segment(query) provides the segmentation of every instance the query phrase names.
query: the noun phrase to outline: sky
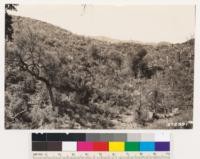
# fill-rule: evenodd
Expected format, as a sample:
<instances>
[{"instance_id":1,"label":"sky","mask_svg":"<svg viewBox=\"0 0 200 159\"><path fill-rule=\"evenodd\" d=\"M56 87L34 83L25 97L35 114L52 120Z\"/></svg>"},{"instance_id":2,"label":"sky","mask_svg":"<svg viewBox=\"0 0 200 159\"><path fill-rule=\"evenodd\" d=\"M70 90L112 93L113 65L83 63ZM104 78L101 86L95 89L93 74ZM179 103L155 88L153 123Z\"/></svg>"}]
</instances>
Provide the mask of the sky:
<instances>
[{"instance_id":1,"label":"sky","mask_svg":"<svg viewBox=\"0 0 200 159\"><path fill-rule=\"evenodd\" d=\"M12 12L12 14L28 17L50 23L70 31L77 34L89 36L95 36L106 37L114 39L129 41L154 42L170 42L174 43L183 42L189 39L194 34L195 30L195 5L126 5L122 6L102 5L87 5L84 9L84 5L71 5L67 4L63 5L59 4L51 4L47 5L41 4L36 5L32 4L27 4L17 6L18 12Z\"/></svg>"}]
</instances>

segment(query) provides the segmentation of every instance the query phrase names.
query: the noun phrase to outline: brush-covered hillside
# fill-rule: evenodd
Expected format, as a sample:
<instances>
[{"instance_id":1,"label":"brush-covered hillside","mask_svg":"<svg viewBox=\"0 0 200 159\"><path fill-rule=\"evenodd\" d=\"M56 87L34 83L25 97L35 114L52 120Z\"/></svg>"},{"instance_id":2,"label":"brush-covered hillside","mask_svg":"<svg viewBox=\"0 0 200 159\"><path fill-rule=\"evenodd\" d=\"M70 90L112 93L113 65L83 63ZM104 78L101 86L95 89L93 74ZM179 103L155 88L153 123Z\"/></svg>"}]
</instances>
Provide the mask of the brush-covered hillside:
<instances>
[{"instance_id":1,"label":"brush-covered hillside","mask_svg":"<svg viewBox=\"0 0 200 159\"><path fill-rule=\"evenodd\" d=\"M5 128L10 129L80 129L84 128L101 129L123 129L146 128L191 128L193 104L193 79L194 47L194 39L178 44L163 43L152 45L143 44L131 42L111 42L103 40L94 39L78 35L50 24L28 18L13 16L13 25L14 33L12 42L6 42L5 65Z\"/></svg>"}]
</instances>

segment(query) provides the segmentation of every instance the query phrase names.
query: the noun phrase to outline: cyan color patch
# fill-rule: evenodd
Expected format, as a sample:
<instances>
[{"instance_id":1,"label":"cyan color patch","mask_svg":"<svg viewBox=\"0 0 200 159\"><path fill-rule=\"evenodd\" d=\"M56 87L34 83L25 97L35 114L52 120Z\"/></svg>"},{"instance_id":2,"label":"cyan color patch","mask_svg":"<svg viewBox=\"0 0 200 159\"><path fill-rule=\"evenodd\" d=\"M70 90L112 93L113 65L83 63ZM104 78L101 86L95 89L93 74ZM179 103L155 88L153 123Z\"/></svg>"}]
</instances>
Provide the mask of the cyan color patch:
<instances>
[{"instance_id":1,"label":"cyan color patch","mask_svg":"<svg viewBox=\"0 0 200 159\"><path fill-rule=\"evenodd\" d=\"M140 151L155 151L155 142L140 142Z\"/></svg>"}]
</instances>

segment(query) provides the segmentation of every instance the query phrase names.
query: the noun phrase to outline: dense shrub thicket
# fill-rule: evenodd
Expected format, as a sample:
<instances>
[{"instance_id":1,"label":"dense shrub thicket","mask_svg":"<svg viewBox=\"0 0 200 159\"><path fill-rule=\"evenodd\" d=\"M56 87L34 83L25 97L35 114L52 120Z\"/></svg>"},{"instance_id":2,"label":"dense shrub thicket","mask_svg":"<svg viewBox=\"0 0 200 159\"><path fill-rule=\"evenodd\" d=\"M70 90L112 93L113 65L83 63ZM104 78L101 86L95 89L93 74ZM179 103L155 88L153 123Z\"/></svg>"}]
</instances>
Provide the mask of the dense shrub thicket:
<instances>
[{"instance_id":1,"label":"dense shrub thicket","mask_svg":"<svg viewBox=\"0 0 200 159\"><path fill-rule=\"evenodd\" d=\"M14 27L13 42L6 42L5 76L5 127L9 129L20 128L80 128L129 128L146 127L156 120L164 120L163 125L157 128L165 128L168 121L171 120L175 122L182 119L187 121L192 120L192 115L186 116L188 109L192 111L193 85L194 41L193 39L181 44L161 44L151 45L128 42L112 43L73 34L73 33L43 22L21 17L13 16L13 29ZM177 120L175 115L179 115Z\"/></svg>"}]
</instances>

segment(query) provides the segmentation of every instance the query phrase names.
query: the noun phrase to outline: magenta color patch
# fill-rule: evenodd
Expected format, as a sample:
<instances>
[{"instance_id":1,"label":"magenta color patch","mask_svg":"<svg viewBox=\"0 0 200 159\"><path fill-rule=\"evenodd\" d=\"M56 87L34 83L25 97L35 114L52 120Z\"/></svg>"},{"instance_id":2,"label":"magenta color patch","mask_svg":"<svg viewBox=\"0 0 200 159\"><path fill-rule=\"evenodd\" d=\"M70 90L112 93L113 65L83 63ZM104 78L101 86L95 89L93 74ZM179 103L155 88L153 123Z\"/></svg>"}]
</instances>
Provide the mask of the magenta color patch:
<instances>
[{"instance_id":1,"label":"magenta color patch","mask_svg":"<svg viewBox=\"0 0 200 159\"><path fill-rule=\"evenodd\" d=\"M91 142L78 142L77 145L77 150L80 151L93 151L93 143Z\"/></svg>"}]
</instances>

